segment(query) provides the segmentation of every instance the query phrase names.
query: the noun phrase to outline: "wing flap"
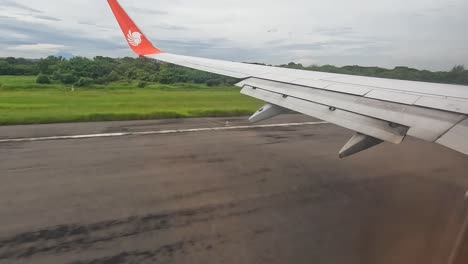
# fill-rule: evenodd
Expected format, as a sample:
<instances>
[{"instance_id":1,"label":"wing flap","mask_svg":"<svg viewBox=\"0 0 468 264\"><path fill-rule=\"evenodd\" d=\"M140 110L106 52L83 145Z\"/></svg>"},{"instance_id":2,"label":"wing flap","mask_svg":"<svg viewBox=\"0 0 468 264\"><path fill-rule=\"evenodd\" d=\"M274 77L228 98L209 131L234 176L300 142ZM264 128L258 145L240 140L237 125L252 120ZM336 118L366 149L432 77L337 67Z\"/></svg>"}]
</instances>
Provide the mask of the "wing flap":
<instances>
[{"instance_id":1,"label":"wing flap","mask_svg":"<svg viewBox=\"0 0 468 264\"><path fill-rule=\"evenodd\" d=\"M404 104L409 105L413 105L421 96L411 94L394 92L390 91L380 90L374 89L365 95L365 97L375 99L392 102Z\"/></svg>"},{"instance_id":2,"label":"wing flap","mask_svg":"<svg viewBox=\"0 0 468 264\"><path fill-rule=\"evenodd\" d=\"M407 127L395 124L394 123L391 127L388 122L343 110L297 98L253 87L246 85L240 92L244 94L270 103L285 108L290 109L297 112L316 117L322 120L333 123L338 125L379 139L397 144L401 143L406 135Z\"/></svg>"},{"instance_id":3,"label":"wing flap","mask_svg":"<svg viewBox=\"0 0 468 264\"><path fill-rule=\"evenodd\" d=\"M424 96L419 98L415 103L414 101L414 105L431 108L436 109L444 110L459 113L468 114L468 100L457 99L453 98L448 98L434 97Z\"/></svg>"},{"instance_id":4,"label":"wing flap","mask_svg":"<svg viewBox=\"0 0 468 264\"><path fill-rule=\"evenodd\" d=\"M468 91L466 86L435 83L422 82L402 80L381 78L358 76L339 74L335 74L335 77L327 79L328 80L345 84L350 84L366 86L398 92L414 93L417 94L433 96L443 96L468 99Z\"/></svg>"},{"instance_id":5,"label":"wing flap","mask_svg":"<svg viewBox=\"0 0 468 264\"><path fill-rule=\"evenodd\" d=\"M355 85L348 85L336 83L333 84L327 87L327 91L328 90L335 92L338 92L355 95L364 96L371 91L372 91L372 88L370 87Z\"/></svg>"},{"instance_id":6,"label":"wing flap","mask_svg":"<svg viewBox=\"0 0 468 264\"><path fill-rule=\"evenodd\" d=\"M301 99L306 101L339 109L376 119L382 120L388 123L397 124L410 128L407 134L432 142L438 139L444 133L464 118L464 115L436 110L430 109L424 109L420 107L401 104L392 102L388 102L354 95L335 92L282 83L254 78L250 78L236 84L241 87L247 86L259 88L278 94ZM364 133L366 132L358 131Z\"/></svg>"},{"instance_id":7,"label":"wing flap","mask_svg":"<svg viewBox=\"0 0 468 264\"><path fill-rule=\"evenodd\" d=\"M437 143L465 154L468 155L468 142L467 138L468 132L468 118L458 124L451 129L439 139L435 142Z\"/></svg>"},{"instance_id":8,"label":"wing flap","mask_svg":"<svg viewBox=\"0 0 468 264\"><path fill-rule=\"evenodd\" d=\"M363 134L359 133L355 133L351 139L346 143L340 151L339 153L339 157L342 158L350 156L357 153L375 146L382 143L383 141L379 139Z\"/></svg>"}]
</instances>

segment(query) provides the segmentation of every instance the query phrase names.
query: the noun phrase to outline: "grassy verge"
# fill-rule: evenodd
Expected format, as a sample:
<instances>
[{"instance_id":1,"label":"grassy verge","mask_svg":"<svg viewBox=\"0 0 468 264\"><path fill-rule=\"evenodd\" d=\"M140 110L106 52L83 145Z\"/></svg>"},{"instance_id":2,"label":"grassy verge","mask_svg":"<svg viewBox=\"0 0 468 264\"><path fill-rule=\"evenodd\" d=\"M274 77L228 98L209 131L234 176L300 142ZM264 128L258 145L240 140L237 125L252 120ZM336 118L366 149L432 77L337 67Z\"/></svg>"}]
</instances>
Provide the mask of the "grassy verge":
<instances>
[{"instance_id":1,"label":"grassy verge","mask_svg":"<svg viewBox=\"0 0 468 264\"><path fill-rule=\"evenodd\" d=\"M260 101L239 94L239 89L235 87L208 87L203 85L185 84L168 85L150 84L144 88L136 88L136 83L118 83L105 86L98 86L91 88L72 89L59 84L39 85L34 83L35 77L18 77L0 76L0 125L30 124L89 121L134 120L169 118L196 117L238 116L251 114L261 105Z\"/></svg>"}]
</instances>

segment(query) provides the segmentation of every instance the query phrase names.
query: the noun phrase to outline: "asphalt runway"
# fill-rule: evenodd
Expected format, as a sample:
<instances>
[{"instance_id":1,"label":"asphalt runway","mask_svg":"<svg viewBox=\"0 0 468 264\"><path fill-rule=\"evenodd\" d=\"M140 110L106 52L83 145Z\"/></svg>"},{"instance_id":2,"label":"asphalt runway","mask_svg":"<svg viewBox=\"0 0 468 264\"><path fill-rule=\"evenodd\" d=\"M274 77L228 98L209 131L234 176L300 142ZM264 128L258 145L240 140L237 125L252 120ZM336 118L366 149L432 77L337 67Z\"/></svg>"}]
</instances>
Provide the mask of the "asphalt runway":
<instances>
[{"instance_id":1,"label":"asphalt runway","mask_svg":"<svg viewBox=\"0 0 468 264\"><path fill-rule=\"evenodd\" d=\"M468 186L468 157L440 146L409 138L401 145L384 144L341 161L336 154L353 132L328 124L228 129L145 135L130 135L37 141L8 142L12 139L62 136L240 126L246 125L245 118L201 118L192 119L20 126L0 127L0 181L0 263L63 263L86 264L109 263L278 263L362 264L446 263L463 222L464 199ZM314 122L318 120L298 115L288 115L272 119L265 124Z\"/></svg>"}]
</instances>

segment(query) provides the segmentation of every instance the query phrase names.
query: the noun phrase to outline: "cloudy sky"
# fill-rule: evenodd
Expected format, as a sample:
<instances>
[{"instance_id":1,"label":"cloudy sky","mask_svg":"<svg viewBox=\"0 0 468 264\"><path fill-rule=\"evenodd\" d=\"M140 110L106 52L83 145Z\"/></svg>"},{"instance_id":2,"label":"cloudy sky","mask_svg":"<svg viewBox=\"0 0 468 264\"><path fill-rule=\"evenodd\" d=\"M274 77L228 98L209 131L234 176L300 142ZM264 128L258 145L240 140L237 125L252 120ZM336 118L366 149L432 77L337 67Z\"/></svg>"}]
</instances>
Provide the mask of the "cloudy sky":
<instances>
[{"instance_id":1,"label":"cloudy sky","mask_svg":"<svg viewBox=\"0 0 468 264\"><path fill-rule=\"evenodd\" d=\"M431 70L446 70L457 64L468 64L468 1L462 0L222 0L119 0L150 39L159 47L167 52L212 58L278 64L292 61L307 64L361 65L391 67L402 65ZM0 0L0 57L15 56L35 58L58 54L70 54L90 57L101 55L114 57L133 56L105 0Z\"/></svg>"}]
</instances>

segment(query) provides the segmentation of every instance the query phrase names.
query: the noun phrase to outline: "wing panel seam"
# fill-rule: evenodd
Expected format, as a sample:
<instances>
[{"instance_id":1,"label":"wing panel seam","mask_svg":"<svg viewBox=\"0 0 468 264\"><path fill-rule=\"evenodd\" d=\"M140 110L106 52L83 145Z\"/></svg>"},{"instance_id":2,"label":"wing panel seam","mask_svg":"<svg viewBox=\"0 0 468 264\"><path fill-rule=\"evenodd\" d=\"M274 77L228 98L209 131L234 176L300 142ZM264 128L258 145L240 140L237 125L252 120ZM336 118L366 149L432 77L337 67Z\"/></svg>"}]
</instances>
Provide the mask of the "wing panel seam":
<instances>
[{"instance_id":1,"label":"wing panel seam","mask_svg":"<svg viewBox=\"0 0 468 264\"><path fill-rule=\"evenodd\" d=\"M440 135L434 142L435 142L440 139L444 136L454 128L463 122L468 119L468 116L465 116L465 118L463 118L458 122L456 123Z\"/></svg>"},{"instance_id":2,"label":"wing panel seam","mask_svg":"<svg viewBox=\"0 0 468 264\"><path fill-rule=\"evenodd\" d=\"M358 112L350 111L349 110L338 107L336 107L333 105L329 105L306 99L294 96L288 95L288 97L291 97L296 99L301 100L312 103L324 106L333 107L334 107L343 111L355 114L364 116L370 118L371 118L385 122L394 124L394 123L387 120L364 114ZM272 93L280 95L284 95L281 93L280 93L262 88L258 87L255 87L255 89L257 89ZM402 124L398 124L398 125L404 127L409 128L411 127ZM241 88L246 88L246 86L253 87L251 86L246 84Z\"/></svg>"}]
</instances>

